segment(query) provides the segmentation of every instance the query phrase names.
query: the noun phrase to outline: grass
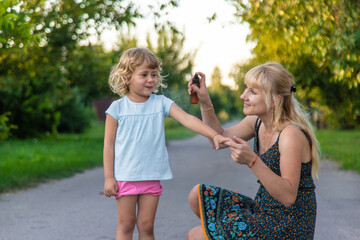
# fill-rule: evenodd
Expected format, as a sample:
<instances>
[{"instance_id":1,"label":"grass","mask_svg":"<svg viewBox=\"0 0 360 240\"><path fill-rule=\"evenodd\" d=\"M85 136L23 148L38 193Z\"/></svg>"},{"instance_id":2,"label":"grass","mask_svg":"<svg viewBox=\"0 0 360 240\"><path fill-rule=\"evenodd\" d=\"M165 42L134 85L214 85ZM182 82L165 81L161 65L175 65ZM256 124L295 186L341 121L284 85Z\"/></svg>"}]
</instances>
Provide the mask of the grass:
<instances>
[{"instance_id":1,"label":"grass","mask_svg":"<svg viewBox=\"0 0 360 240\"><path fill-rule=\"evenodd\" d=\"M39 138L20 140L8 140L0 143L0 193L36 186L38 183L45 182L50 179L58 179L71 176L86 169L90 169L97 166L102 166L102 154L103 146L104 126L104 122L94 122L92 127L82 134L61 134ZM175 121L170 119L166 119L166 140L187 138L196 135L183 127Z\"/></svg>"},{"instance_id":2,"label":"grass","mask_svg":"<svg viewBox=\"0 0 360 240\"><path fill-rule=\"evenodd\" d=\"M61 134L39 138L23 140L8 140L0 143L0 193L36 186L38 183L45 182L50 179L58 179L72 176L76 173L102 165L102 155L104 126L104 122L95 122L92 127L82 134ZM323 158L334 160L340 163L343 169L351 169L360 172L360 131L320 130L315 133L321 145ZM172 119L166 119L165 124L165 130L166 140L183 139L191 137L195 135L192 131L188 130Z\"/></svg>"},{"instance_id":3,"label":"grass","mask_svg":"<svg viewBox=\"0 0 360 240\"><path fill-rule=\"evenodd\" d=\"M320 144L322 154L322 158L336 161L336 162L340 163L340 167L343 169L354 170L360 173L360 130L334 130L327 129L316 131L316 136Z\"/></svg>"},{"instance_id":4,"label":"grass","mask_svg":"<svg viewBox=\"0 0 360 240\"><path fill-rule=\"evenodd\" d=\"M102 157L103 136L104 128L103 124L96 122L93 127L83 134L60 134L53 136L22 140L10 140L0 143L0 174L1 178L0 185L0 192L22 189L33 186L48 179L57 179L71 176L86 169L101 165Z\"/></svg>"}]
</instances>

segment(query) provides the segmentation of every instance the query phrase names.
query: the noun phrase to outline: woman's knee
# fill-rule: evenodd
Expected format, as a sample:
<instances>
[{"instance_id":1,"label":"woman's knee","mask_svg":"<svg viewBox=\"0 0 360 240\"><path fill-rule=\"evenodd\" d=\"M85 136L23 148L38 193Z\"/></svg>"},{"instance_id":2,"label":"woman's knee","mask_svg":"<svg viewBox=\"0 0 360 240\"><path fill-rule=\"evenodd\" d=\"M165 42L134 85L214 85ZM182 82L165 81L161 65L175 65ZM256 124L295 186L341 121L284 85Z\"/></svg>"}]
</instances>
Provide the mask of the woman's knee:
<instances>
[{"instance_id":1,"label":"woman's knee","mask_svg":"<svg viewBox=\"0 0 360 240\"><path fill-rule=\"evenodd\" d=\"M197 226L199 227L196 227L190 230L187 235L187 240L206 240L206 239L202 230L201 226Z\"/></svg>"},{"instance_id":2,"label":"woman's knee","mask_svg":"<svg viewBox=\"0 0 360 240\"><path fill-rule=\"evenodd\" d=\"M198 186L200 185L197 185L193 187L188 196L188 201L189 199L190 204L197 203L198 203Z\"/></svg>"},{"instance_id":3,"label":"woman's knee","mask_svg":"<svg viewBox=\"0 0 360 240\"><path fill-rule=\"evenodd\" d=\"M199 185L197 185L193 187L188 196L188 198L190 206L194 213L198 215L199 217L199 208L198 191Z\"/></svg>"}]
</instances>

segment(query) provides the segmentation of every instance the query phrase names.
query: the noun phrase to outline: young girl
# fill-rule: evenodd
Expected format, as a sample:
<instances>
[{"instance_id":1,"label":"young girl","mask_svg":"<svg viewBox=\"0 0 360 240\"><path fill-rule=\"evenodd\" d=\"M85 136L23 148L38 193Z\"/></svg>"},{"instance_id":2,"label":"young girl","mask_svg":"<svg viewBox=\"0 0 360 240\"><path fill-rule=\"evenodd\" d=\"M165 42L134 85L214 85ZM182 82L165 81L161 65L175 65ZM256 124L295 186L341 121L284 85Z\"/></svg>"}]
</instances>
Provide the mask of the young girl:
<instances>
[{"instance_id":1,"label":"young girl","mask_svg":"<svg viewBox=\"0 0 360 240\"><path fill-rule=\"evenodd\" d=\"M165 144L164 125L164 118L169 117L173 118L189 129L213 140L216 148L227 139L195 117L186 113L167 97L154 94L159 86L165 87L161 75L161 61L150 50L142 48L133 48L124 52L119 62L112 70L109 79L110 89L123 98L113 102L107 110L104 145L104 175L105 179L104 192L107 197L114 196L117 202L118 212L118 221L116 239L132 239L133 232L136 224L139 232L139 239L155 239L153 230L156 211L159 199L163 188L159 181L173 178L168 161L168 155Z\"/></svg>"}]
</instances>

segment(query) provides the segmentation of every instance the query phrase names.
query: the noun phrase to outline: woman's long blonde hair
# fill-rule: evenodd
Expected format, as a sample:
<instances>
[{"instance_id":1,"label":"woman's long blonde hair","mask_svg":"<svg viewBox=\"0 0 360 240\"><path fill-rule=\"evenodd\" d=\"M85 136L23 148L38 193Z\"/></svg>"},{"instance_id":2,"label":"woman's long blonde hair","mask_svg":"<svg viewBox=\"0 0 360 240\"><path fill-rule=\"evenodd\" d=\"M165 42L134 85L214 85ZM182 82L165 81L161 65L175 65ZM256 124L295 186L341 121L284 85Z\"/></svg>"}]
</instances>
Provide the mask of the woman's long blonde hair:
<instances>
[{"instance_id":1,"label":"woman's long blonde hair","mask_svg":"<svg viewBox=\"0 0 360 240\"><path fill-rule=\"evenodd\" d=\"M160 59L155 56L149 49L143 48L132 48L125 51L121 56L118 63L113 67L109 77L109 83L110 89L121 97L126 96L129 92L129 88L128 86L132 78L134 72L136 68L140 66L145 62L147 63L149 68L157 70L159 84L153 92L155 93L158 91L158 87L166 88L166 84L163 82L163 78L161 75L162 68L161 67L162 63Z\"/></svg>"},{"instance_id":2,"label":"woman's long blonde hair","mask_svg":"<svg viewBox=\"0 0 360 240\"><path fill-rule=\"evenodd\" d=\"M280 63L269 62L253 68L245 74L245 83L250 86L262 89L265 93L267 110L269 111L273 111L273 129L280 131L280 126L282 122L289 121L301 129L306 132L311 141L312 172L312 177L317 179L320 158L319 153L319 144L315 136L314 130L310 122L308 114L303 109L300 103L295 98L292 93L296 91L295 84L293 77ZM272 103L274 103L274 108L272 109Z\"/></svg>"}]
</instances>

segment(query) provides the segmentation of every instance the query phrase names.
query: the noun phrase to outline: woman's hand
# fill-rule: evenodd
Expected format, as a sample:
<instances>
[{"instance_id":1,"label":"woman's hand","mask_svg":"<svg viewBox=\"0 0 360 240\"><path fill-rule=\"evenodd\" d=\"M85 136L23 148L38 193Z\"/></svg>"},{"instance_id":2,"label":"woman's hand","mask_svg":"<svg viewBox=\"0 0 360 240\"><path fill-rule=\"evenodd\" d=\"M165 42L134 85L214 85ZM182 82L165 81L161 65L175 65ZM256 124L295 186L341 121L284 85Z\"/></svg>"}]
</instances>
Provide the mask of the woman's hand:
<instances>
[{"instance_id":1,"label":"woman's hand","mask_svg":"<svg viewBox=\"0 0 360 240\"><path fill-rule=\"evenodd\" d=\"M228 141L224 143L228 145L231 151L231 158L236 162L241 164L245 164L249 166L253 163L254 158L255 154L252 149L247 142L241 139L234 136L234 138L233 136L234 141Z\"/></svg>"},{"instance_id":2,"label":"woman's hand","mask_svg":"<svg viewBox=\"0 0 360 240\"><path fill-rule=\"evenodd\" d=\"M217 134L213 136L213 138L214 144L216 149L219 149L221 146L221 148L225 146L226 148L227 144L225 143L232 141L231 139L223 136L219 134Z\"/></svg>"},{"instance_id":3,"label":"woman's hand","mask_svg":"<svg viewBox=\"0 0 360 240\"><path fill-rule=\"evenodd\" d=\"M198 72L194 73L198 75L200 79L199 83L200 87L199 87L194 84L192 84L193 82L193 76L191 79L188 84L188 93L191 94L191 90L193 90L197 93L200 103L207 104L211 105L210 97L209 96L206 85L206 77L204 73L200 72Z\"/></svg>"}]
</instances>

